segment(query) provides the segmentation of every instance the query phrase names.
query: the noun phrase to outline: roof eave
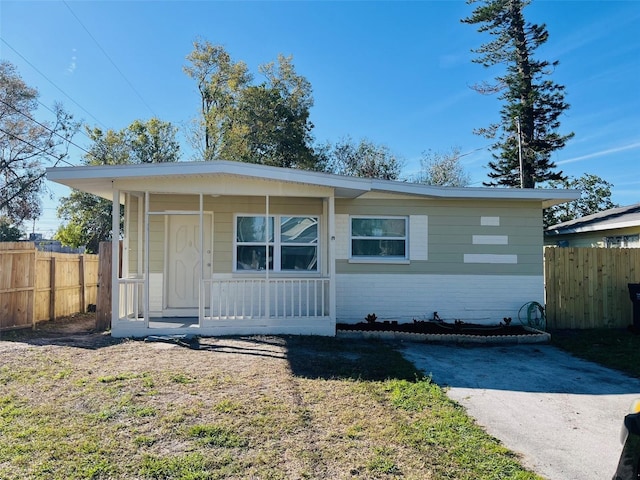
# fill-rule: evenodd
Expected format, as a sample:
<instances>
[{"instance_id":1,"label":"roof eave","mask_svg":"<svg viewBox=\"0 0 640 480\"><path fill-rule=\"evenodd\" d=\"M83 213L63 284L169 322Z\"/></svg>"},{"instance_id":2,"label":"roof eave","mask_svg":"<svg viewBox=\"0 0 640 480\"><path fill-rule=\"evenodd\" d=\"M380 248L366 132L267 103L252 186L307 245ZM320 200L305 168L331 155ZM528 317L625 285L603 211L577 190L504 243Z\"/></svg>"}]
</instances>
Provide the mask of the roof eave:
<instances>
[{"instance_id":1,"label":"roof eave","mask_svg":"<svg viewBox=\"0 0 640 480\"><path fill-rule=\"evenodd\" d=\"M182 176L199 175L232 175L276 181L303 183L333 188L336 196L342 198L355 198L371 191L375 191L435 198L464 199L485 199L516 200L540 202L543 208L579 198L579 190L497 188L475 187L444 187L396 181L351 177L326 173L227 161L213 162L184 162L111 166L113 165L67 167L55 167L47 169L47 179L77 189L81 184L86 188L94 188L90 191L110 199L111 182L120 178L140 179L176 175Z\"/></svg>"}]
</instances>

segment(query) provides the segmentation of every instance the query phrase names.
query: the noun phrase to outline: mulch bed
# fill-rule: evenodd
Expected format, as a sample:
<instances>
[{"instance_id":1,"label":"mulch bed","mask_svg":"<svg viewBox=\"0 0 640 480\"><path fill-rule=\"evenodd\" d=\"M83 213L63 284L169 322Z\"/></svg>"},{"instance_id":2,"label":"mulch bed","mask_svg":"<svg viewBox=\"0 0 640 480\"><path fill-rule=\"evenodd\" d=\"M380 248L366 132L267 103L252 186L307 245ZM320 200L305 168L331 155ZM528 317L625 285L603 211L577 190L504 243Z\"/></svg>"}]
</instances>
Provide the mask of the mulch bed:
<instances>
[{"instance_id":1,"label":"mulch bed","mask_svg":"<svg viewBox=\"0 0 640 480\"><path fill-rule=\"evenodd\" d=\"M402 332L428 334L490 336L536 335L536 332L526 329L521 325L484 325L469 323L452 323L429 321L415 321L412 323L400 323L392 321L385 321L381 322L362 322L354 324L337 323L337 331L394 332Z\"/></svg>"}]
</instances>

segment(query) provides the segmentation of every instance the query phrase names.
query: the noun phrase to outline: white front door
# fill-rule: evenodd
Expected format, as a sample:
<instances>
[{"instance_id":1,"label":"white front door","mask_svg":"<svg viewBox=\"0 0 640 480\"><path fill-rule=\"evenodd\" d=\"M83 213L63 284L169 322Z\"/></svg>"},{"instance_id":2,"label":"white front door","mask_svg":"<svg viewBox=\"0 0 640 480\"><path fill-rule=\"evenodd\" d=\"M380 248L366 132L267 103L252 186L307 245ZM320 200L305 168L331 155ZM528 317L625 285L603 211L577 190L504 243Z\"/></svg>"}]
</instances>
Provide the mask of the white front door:
<instances>
[{"instance_id":1,"label":"white front door","mask_svg":"<svg viewBox=\"0 0 640 480\"><path fill-rule=\"evenodd\" d=\"M167 246L167 308L187 308L191 309L198 308L199 302L200 268L201 251L200 244L199 215L169 215L167 233L168 237ZM212 258L211 251L211 215L206 213L203 217L204 243L205 249L203 256L204 262L204 278L210 278Z\"/></svg>"}]
</instances>

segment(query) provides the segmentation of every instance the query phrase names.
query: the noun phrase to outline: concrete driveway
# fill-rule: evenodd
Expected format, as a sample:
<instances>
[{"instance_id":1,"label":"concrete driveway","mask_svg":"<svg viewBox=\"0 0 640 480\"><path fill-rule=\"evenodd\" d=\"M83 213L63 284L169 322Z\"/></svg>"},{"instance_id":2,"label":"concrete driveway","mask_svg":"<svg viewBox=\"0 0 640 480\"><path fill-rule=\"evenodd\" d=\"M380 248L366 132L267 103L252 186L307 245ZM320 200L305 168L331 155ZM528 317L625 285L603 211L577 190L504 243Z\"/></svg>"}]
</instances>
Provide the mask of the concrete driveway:
<instances>
[{"instance_id":1,"label":"concrete driveway","mask_svg":"<svg viewBox=\"0 0 640 480\"><path fill-rule=\"evenodd\" d=\"M640 381L590 362L582 361L550 345L478 346L459 346L436 344L405 343L401 348L402 354L439 385L447 388L448 396L466 408L468 412L488 433L497 438L508 448L521 454L523 464L540 475L551 480L565 480L569 479L594 480L611 479L615 471L621 449L619 436L623 418L635 398L640 398Z\"/></svg>"}]
</instances>

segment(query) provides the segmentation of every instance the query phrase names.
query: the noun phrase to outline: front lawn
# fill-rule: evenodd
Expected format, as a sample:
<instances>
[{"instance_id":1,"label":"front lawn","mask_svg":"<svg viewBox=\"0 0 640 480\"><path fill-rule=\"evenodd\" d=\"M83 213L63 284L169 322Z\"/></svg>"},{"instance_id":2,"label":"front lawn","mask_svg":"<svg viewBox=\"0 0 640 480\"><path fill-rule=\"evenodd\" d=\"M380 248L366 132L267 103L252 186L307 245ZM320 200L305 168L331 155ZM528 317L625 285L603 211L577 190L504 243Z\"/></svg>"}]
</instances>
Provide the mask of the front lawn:
<instances>
[{"instance_id":1,"label":"front lawn","mask_svg":"<svg viewBox=\"0 0 640 480\"><path fill-rule=\"evenodd\" d=\"M484 432L434 384L424 378L394 350L384 343L313 337L260 337L202 340L199 351L166 343L114 340L95 334L85 337L39 339L27 337L0 342L0 479L80 479L91 478L186 479L246 478L265 479L370 479L375 478L440 479L539 479L519 465L517 457Z\"/></svg>"},{"instance_id":2,"label":"front lawn","mask_svg":"<svg viewBox=\"0 0 640 480\"><path fill-rule=\"evenodd\" d=\"M551 332L552 344L569 352L574 355L626 373L635 377L640 377L640 335L632 333L627 329L587 329L583 330L564 330Z\"/></svg>"}]
</instances>

